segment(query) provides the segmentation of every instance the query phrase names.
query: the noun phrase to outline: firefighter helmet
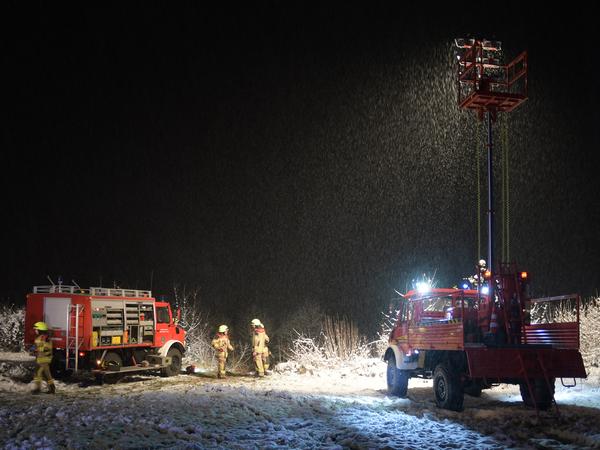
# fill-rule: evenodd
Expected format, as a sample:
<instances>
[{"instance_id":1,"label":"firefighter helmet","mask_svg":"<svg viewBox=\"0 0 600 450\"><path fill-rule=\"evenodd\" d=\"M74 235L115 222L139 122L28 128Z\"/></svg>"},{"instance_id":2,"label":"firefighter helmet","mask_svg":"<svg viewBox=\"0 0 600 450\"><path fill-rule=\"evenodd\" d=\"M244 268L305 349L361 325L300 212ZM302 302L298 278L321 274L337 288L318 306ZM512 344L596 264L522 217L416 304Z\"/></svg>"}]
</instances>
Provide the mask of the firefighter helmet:
<instances>
[{"instance_id":1,"label":"firefighter helmet","mask_svg":"<svg viewBox=\"0 0 600 450\"><path fill-rule=\"evenodd\" d=\"M228 326L226 325L220 325L218 329L219 334L220 333L224 333L228 331Z\"/></svg>"},{"instance_id":2,"label":"firefighter helmet","mask_svg":"<svg viewBox=\"0 0 600 450\"><path fill-rule=\"evenodd\" d=\"M263 326L260 320L256 318L251 321L251 324L256 327L260 327Z\"/></svg>"},{"instance_id":3,"label":"firefighter helmet","mask_svg":"<svg viewBox=\"0 0 600 450\"><path fill-rule=\"evenodd\" d=\"M48 331L48 327L46 323L44 322L36 322L33 326L34 329L41 331Z\"/></svg>"}]
</instances>

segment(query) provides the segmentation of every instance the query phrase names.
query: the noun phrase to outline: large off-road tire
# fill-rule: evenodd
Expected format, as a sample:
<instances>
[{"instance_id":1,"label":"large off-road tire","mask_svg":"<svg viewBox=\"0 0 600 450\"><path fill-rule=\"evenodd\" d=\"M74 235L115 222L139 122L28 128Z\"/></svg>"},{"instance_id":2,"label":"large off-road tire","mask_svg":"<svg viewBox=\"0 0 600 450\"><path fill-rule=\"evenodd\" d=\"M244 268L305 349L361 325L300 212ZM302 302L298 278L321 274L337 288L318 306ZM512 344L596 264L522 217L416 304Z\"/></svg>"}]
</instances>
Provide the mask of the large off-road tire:
<instances>
[{"instance_id":1,"label":"large off-road tire","mask_svg":"<svg viewBox=\"0 0 600 450\"><path fill-rule=\"evenodd\" d=\"M437 406L444 409L457 411L461 411L463 408L464 395L462 383L458 374L446 363L440 363L435 367L433 378L433 388Z\"/></svg>"},{"instance_id":2,"label":"large off-road tire","mask_svg":"<svg viewBox=\"0 0 600 450\"><path fill-rule=\"evenodd\" d=\"M161 369L161 375L165 377L175 376L179 374L181 370L182 360L182 355L180 350L174 347L171 347L166 356L171 358L171 363L168 367Z\"/></svg>"},{"instance_id":3,"label":"large off-road tire","mask_svg":"<svg viewBox=\"0 0 600 450\"><path fill-rule=\"evenodd\" d=\"M401 397L406 397L407 393L409 376L409 371L405 370L399 370L396 366L395 356L392 355L388 360L387 375L387 385L389 394Z\"/></svg>"},{"instance_id":4,"label":"large off-road tire","mask_svg":"<svg viewBox=\"0 0 600 450\"><path fill-rule=\"evenodd\" d=\"M541 410L545 410L551 407L555 389L555 378L549 378L550 385L547 384L545 378L537 378L535 379L529 379L534 396L533 400L529 391L527 383L523 381L519 384L522 399L525 405L532 407L536 407ZM533 403L535 398L535 404Z\"/></svg>"},{"instance_id":5,"label":"large off-road tire","mask_svg":"<svg viewBox=\"0 0 600 450\"><path fill-rule=\"evenodd\" d=\"M103 360L103 367L108 371L118 371L123 365L123 361L121 357L118 353L112 352L107 352Z\"/></svg>"}]
</instances>

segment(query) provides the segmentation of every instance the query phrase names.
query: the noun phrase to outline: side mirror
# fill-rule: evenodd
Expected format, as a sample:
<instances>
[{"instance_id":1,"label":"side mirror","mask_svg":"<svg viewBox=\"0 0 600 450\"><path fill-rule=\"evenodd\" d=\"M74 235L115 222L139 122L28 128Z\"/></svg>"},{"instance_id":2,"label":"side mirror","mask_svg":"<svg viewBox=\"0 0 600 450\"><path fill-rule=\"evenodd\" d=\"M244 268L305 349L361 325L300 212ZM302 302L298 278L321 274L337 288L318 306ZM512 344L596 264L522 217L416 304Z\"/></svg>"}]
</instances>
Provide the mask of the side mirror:
<instances>
[{"instance_id":1,"label":"side mirror","mask_svg":"<svg viewBox=\"0 0 600 450\"><path fill-rule=\"evenodd\" d=\"M176 323L178 323L180 321L181 317L181 310L179 307L176 312L175 324Z\"/></svg>"}]
</instances>

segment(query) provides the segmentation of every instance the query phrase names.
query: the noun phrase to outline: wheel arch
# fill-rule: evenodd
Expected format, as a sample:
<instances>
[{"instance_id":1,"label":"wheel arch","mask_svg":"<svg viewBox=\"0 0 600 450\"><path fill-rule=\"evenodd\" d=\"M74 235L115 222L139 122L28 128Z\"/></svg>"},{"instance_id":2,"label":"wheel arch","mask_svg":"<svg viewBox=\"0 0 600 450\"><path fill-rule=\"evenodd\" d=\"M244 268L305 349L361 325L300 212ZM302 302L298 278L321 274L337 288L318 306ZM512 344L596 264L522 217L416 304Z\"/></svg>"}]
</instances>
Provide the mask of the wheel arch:
<instances>
[{"instance_id":1,"label":"wheel arch","mask_svg":"<svg viewBox=\"0 0 600 450\"><path fill-rule=\"evenodd\" d=\"M185 348L183 344L179 341L175 340L169 340L157 351L158 355L163 356L167 356L168 351L172 348L177 348L182 354L182 356L185 352Z\"/></svg>"},{"instance_id":2,"label":"wheel arch","mask_svg":"<svg viewBox=\"0 0 600 450\"><path fill-rule=\"evenodd\" d=\"M385 352L383 360L387 362L393 356L394 356L397 369L404 370L412 370L417 368L418 362L415 354L409 358L406 357L400 348L396 345L392 343Z\"/></svg>"},{"instance_id":3,"label":"wheel arch","mask_svg":"<svg viewBox=\"0 0 600 450\"><path fill-rule=\"evenodd\" d=\"M384 355L383 359L386 363L393 355L396 363L396 367L399 368L399 362L402 358L402 354L398 346L393 344L388 347Z\"/></svg>"}]
</instances>

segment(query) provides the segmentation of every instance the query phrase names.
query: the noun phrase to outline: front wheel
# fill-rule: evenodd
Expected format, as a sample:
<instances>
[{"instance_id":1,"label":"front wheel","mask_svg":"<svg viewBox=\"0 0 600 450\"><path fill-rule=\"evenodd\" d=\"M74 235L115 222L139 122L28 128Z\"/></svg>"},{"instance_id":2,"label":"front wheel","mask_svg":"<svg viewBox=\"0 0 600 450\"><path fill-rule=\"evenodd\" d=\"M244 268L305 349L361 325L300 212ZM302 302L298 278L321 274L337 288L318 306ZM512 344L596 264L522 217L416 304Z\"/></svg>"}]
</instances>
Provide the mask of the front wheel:
<instances>
[{"instance_id":1,"label":"front wheel","mask_svg":"<svg viewBox=\"0 0 600 450\"><path fill-rule=\"evenodd\" d=\"M388 360L387 375L387 385L389 394L401 397L406 397L407 393L409 376L409 371L405 370L401 370L396 367L395 356L391 356Z\"/></svg>"},{"instance_id":2,"label":"front wheel","mask_svg":"<svg viewBox=\"0 0 600 450\"><path fill-rule=\"evenodd\" d=\"M438 407L445 409L457 411L461 411L463 408L464 395L462 383L457 373L450 368L451 367L445 363L437 365L434 371L433 386L436 403Z\"/></svg>"},{"instance_id":3,"label":"front wheel","mask_svg":"<svg viewBox=\"0 0 600 450\"><path fill-rule=\"evenodd\" d=\"M167 357L171 357L171 364L165 368L161 369L161 375L165 377L175 376L179 374L181 370L182 359L182 355L180 350L174 347L173 347L168 350Z\"/></svg>"},{"instance_id":4,"label":"front wheel","mask_svg":"<svg viewBox=\"0 0 600 450\"><path fill-rule=\"evenodd\" d=\"M110 384L116 383L121 379L122 375L119 371L123 366L123 362L122 358L118 353L114 352L108 352L104 357L101 367L104 369L104 373L97 377L97 381L101 384L105 383Z\"/></svg>"}]
</instances>

